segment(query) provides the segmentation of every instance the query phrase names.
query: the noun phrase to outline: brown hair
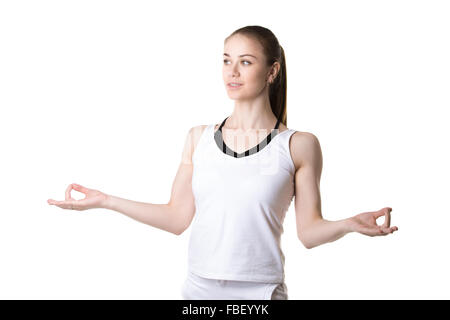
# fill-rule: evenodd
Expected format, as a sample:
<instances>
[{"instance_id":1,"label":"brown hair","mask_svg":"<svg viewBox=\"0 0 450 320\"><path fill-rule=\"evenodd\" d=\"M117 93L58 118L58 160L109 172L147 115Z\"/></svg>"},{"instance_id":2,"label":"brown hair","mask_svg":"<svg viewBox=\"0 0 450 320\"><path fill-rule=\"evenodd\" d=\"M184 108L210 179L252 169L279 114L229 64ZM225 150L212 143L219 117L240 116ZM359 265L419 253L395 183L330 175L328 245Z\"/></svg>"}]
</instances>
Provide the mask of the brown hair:
<instances>
[{"instance_id":1,"label":"brown hair","mask_svg":"<svg viewBox=\"0 0 450 320\"><path fill-rule=\"evenodd\" d=\"M242 27L236 30L227 37L224 42L234 35L239 34L250 37L258 41L263 48L263 52L266 57L267 62L267 66L271 66L277 60L280 64L280 69L276 77L269 86L269 99L272 111L280 120L287 127L286 88L287 88L286 75L286 65L284 51L272 31L264 27L256 25Z\"/></svg>"}]
</instances>

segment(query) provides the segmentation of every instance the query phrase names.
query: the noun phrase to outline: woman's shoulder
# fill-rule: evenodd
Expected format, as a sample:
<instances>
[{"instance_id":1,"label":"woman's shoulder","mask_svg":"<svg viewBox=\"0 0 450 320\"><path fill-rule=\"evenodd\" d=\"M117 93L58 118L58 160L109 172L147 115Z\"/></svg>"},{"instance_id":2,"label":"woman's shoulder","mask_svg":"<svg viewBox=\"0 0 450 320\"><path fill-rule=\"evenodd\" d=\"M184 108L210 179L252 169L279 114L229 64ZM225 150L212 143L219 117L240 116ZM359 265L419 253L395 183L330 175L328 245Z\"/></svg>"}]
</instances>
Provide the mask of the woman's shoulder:
<instances>
[{"instance_id":1,"label":"woman's shoulder","mask_svg":"<svg viewBox=\"0 0 450 320\"><path fill-rule=\"evenodd\" d=\"M198 125L191 127L190 132L191 138L194 143L194 145L196 145L201 136L204 132L206 129L206 128L211 126L211 124L207 125L203 124L204 125Z\"/></svg>"},{"instance_id":2,"label":"woman's shoulder","mask_svg":"<svg viewBox=\"0 0 450 320\"><path fill-rule=\"evenodd\" d=\"M210 126L211 125L195 125L189 129L188 135L190 140L192 141L194 147L196 146L199 139L201 135L202 135L206 128Z\"/></svg>"},{"instance_id":3,"label":"woman's shoulder","mask_svg":"<svg viewBox=\"0 0 450 320\"><path fill-rule=\"evenodd\" d=\"M198 143L200 136L201 136L208 125L195 125L197 126L190 127L186 135L185 139L184 150L183 148L182 159L183 163L188 164L192 164L192 156L195 149Z\"/></svg>"},{"instance_id":4,"label":"woman's shoulder","mask_svg":"<svg viewBox=\"0 0 450 320\"><path fill-rule=\"evenodd\" d=\"M320 142L317 136L311 132L295 130L296 129L289 129L294 131L290 138L289 144L290 152L296 170L300 168L304 164L312 159L315 160L322 157L321 151Z\"/></svg>"}]
</instances>

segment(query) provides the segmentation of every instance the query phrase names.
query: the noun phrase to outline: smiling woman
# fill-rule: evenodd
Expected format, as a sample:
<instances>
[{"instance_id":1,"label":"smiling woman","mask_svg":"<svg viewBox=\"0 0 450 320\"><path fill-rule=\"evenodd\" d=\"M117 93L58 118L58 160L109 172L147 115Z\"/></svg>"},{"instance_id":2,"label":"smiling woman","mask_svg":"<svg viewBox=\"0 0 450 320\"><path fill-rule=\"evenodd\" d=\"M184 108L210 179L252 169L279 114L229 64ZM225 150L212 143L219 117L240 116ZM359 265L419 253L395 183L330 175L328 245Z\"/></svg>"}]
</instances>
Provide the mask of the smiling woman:
<instances>
[{"instance_id":1,"label":"smiling woman","mask_svg":"<svg viewBox=\"0 0 450 320\"><path fill-rule=\"evenodd\" d=\"M182 290L184 299L288 299L287 287L284 281L284 256L280 244L283 220L294 194L294 167L289 150L290 139L296 131L287 128L285 89L286 85L284 53L275 36L270 30L259 26L248 26L237 30L227 37L224 44L223 79L229 98L235 101L234 113L223 120L220 126L213 124L196 128L195 149L192 158L192 188L196 210L189 243L188 274ZM192 219L186 222L185 229L191 224Z\"/></svg>"},{"instance_id":2,"label":"smiling woman","mask_svg":"<svg viewBox=\"0 0 450 320\"><path fill-rule=\"evenodd\" d=\"M224 42L224 61L222 75L228 96L235 102L233 113L225 118L220 124L212 123L192 127L187 134L180 164L173 184L169 202L162 204L143 203L117 197L73 183L67 188L64 202L48 199L48 203L65 209L78 210L105 208L119 212L141 222L179 236L192 224L189 244L187 277L182 287L183 299L289 299L284 270L285 258L281 245L281 238L285 216L295 195L295 207L298 238L307 249L339 239L347 233L355 231L371 236L386 235L397 231L398 227L390 227L390 216L391 208L387 207L377 211L361 213L353 217L337 221L324 220L321 213L320 180L322 169L322 154L319 141L314 134L287 128L286 95L286 63L283 49L275 36L269 29L259 26L246 26L233 32ZM72 189L84 193L86 197L80 200L73 199L70 194ZM376 219L385 215L385 223L381 226L377 226Z\"/></svg>"},{"instance_id":3,"label":"smiling woman","mask_svg":"<svg viewBox=\"0 0 450 320\"><path fill-rule=\"evenodd\" d=\"M230 36L225 39L223 74L223 79L229 94L238 94L240 99L234 96L230 96L231 99L236 100L235 106L240 109L240 105L244 102L244 98L248 97L252 101L256 98L269 110L264 110L260 116L264 116L264 113L278 115L281 122L287 125L286 102L286 66L284 52L282 47L275 36L269 29L258 26L248 26L234 31ZM232 117L235 118L242 112L234 112ZM248 110L248 107L243 107Z\"/></svg>"}]
</instances>

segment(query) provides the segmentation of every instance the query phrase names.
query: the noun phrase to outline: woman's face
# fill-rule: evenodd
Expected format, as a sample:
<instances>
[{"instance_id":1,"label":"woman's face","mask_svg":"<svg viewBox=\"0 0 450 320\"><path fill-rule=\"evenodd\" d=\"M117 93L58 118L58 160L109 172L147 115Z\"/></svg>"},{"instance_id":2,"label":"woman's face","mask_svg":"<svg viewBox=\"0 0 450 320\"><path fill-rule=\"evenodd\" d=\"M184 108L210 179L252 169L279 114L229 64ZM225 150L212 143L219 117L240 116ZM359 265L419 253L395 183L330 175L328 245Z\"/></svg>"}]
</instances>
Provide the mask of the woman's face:
<instances>
[{"instance_id":1,"label":"woman's face","mask_svg":"<svg viewBox=\"0 0 450 320\"><path fill-rule=\"evenodd\" d=\"M241 35L234 35L226 41L224 48L223 65L223 79L229 98L236 100L243 100L252 99L261 94L268 84L267 84L270 68L266 66L266 59L263 54L262 47L257 41ZM229 83L240 83L239 87L231 87Z\"/></svg>"}]
</instances>

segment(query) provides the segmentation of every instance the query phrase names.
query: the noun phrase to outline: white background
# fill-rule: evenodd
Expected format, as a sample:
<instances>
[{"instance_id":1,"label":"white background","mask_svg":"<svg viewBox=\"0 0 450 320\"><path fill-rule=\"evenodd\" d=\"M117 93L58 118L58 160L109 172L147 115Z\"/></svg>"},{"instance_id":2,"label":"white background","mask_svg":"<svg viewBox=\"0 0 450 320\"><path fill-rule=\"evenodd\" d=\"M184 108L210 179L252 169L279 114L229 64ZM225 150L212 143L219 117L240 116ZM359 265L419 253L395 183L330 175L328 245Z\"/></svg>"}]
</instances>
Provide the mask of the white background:
<instances>
[{"instance_id":1,"label":"white background","mask_svg":"<svg viewBox=\"0 0 450 320\"><path fill-rule=\"evenodd\" d=\"M233 30L248 25L260 25L273 30L286 53L288 84L288 128L314 133L320 140L324 159L321 188L323 218L333 221L388 206L393 208L391 224L400 230L386 237L370 237L354 232L338 240L307 250L296 237L294 201L286 215L282 242L289 299L449 299L449 186L448 110L450 106L450 6L448 1L260 1L4 1L0 2L0 137L2 153L0 171L0 299L181 299L180 289L187 273L187 251L190 229L178 236L138 222L118 212L102 209L71 211L48 205L47 199L63 200L67 184L76 183L127 199L153 203L167 203L188 130L195 125L218 123L233 112L233 101L228 98L222 79L223 41ZM81 199L83 195L73 191L74 198Z\"/></svg>"}]
</instances>

